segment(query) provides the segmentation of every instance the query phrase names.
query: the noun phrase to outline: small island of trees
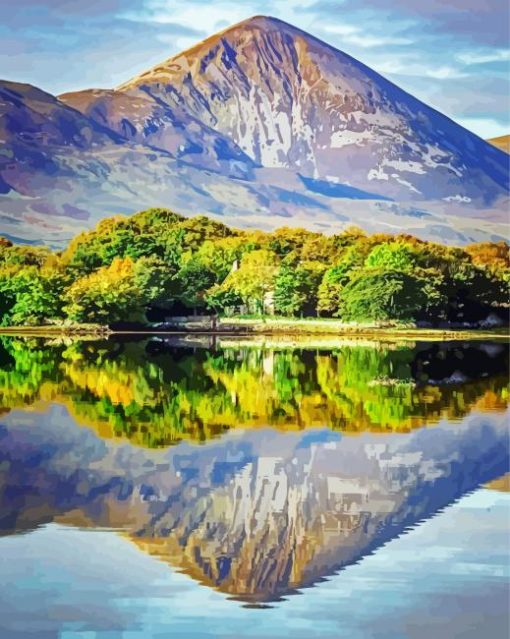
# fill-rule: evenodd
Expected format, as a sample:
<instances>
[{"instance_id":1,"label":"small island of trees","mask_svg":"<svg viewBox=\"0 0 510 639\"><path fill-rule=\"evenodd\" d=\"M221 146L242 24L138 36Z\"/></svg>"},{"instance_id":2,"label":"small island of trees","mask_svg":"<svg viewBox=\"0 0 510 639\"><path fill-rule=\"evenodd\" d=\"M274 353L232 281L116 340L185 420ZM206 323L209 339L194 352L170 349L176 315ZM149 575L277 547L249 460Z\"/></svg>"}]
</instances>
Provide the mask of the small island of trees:
<instances>
[{"instance_id":1,"label":"small island of trees","mask_svg":"<svg viewBox=\"0 0 510 639\"><path fill-rule=\"evenodd\" d=\"M0 321L3 326L44 325L71 322L110 326L121 323L148 325L174 315L205 313L221 315L268 314L284 317L323 317L361 323L396 321L419 323L430 326L475 326L495 320L506 323L510 274L508 246L505 242L481 243L459 248L423 241L409 235L368 234L354 227L338 234L327 235L296 228L282 228L272 232L234 229L204 216L185 218L167 209L150 209L128 217L117 216L101 221L94 230L81 233L61 252L42 246L17 245L0 237Z\"/></svg>"}]
</instances>

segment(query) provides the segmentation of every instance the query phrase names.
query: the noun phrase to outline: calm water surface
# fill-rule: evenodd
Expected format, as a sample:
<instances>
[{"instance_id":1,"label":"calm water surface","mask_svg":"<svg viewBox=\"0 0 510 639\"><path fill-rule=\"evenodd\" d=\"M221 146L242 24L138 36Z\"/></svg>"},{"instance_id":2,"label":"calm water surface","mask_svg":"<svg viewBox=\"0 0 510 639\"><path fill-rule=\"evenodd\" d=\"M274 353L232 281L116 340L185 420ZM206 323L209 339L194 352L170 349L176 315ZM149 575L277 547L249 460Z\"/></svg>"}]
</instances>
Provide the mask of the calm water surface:
<instances>
[{"instance_id":1,"label":"calm water surface","mask_svg":"<svg viewBox=\"0 0 510 639\"><path fill-rule=\"evenodd\" d=\"M53 637L89 639L290 637L303 638L507 638L509 629L509 534L508 345L501 343L397 343L347 342L310 344L305 348L224 340L212 343L156 337L136 340L82 341L1 338L0 352L0 638Z\"/></svg>"}]
</instances>

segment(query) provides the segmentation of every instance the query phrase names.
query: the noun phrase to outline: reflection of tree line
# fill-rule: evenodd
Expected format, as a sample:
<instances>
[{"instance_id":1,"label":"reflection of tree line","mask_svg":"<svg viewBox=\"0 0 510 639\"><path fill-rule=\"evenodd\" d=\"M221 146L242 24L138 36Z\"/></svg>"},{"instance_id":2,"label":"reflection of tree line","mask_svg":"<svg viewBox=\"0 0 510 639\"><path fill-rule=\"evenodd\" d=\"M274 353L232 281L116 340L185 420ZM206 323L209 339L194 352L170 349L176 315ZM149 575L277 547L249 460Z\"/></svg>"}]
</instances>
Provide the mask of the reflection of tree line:
<instances>
[{"instance_id":1,"label":"reflection of tree line","mask_svg":"<svg viewBox=\"0 0 510 639\"><path fill-rule=\"evenodd\" d=\"M345 431L405 431L424 424L437 422L441 417L460 418L473 409L490 410L505 408L507 401L506 375L508 355L507 346L432 345L420 347L381 345L376 347L346 346L333 352L285 351L250 349L214 351L165 348L161 342L99 343L77 342L51 345L35 339L27 340L3 338L0 359L0 400L2 408L11 408L42 401L55 401L65 403L79 422L96 427L102 436L126 436L135 443L148 446L165 445L183 439L206 440L230 428L273 425L285 430L327 425Z\"/></svg>"}]
</instances>

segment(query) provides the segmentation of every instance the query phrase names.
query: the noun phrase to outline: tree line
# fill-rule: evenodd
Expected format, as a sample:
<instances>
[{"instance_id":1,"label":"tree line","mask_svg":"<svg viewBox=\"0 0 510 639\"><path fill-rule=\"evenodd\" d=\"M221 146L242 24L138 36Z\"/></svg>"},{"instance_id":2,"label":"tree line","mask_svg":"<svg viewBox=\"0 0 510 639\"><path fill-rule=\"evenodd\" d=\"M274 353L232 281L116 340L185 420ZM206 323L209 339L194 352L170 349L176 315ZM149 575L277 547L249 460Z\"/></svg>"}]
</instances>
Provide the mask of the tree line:
<instances>
[{"instance_id":1,"label":"tree line","mask_svg":"<svg viewBox=\"0 0 510 639\"><path fill-rule=\"evenodd\" d=\"M282 228L272 232L234 229L204 216L186 218L161 208L147 210L129 217L116 216L101 221L94 230L81 233L62 251L53 251L46 247L18 245L0 237L0 320L2 325L38 325L65 321L109 325L125 322L148 323L171 315L205 311L222 315L269 313L284 317L335 317L347 322L399 321L460 324L475 323L495 314L506 318L510 270L507 242L486 242L459 248L423 241L409 235L368 234L355 227L331 236L298 228Z\"/></svg>"}]
</instances>

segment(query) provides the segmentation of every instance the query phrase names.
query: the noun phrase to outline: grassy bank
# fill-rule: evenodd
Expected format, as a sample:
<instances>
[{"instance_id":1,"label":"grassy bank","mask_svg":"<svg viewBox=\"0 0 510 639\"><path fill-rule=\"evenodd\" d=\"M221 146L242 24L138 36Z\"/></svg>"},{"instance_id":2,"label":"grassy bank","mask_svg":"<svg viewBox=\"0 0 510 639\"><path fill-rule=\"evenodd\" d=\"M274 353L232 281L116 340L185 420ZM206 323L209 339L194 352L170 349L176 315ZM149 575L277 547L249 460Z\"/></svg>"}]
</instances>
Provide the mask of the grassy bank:
<instances>
[{"instance_id":1,"label":"grassy bank","mask_svg":"<svg viewBox=\"0 0 510 639\"><path fill-rule=\"evenodd\" d=\"M111 330L107 327L94 324L72 325L24 326L0 327L0 334L27 336L89 336L106 337L110 335L143 333L152 334L202 335L229 336L248 339L270 337L271 343L292 343L308 337L318 337L326 340L345 339L388 340L436 340L509 339L509 328L487 329L449 329L419 328L411 324L385 322L384 324L347 324L335 319L289 319L270 317L259 318L241 317L219 319L213 328L209 318L180 324L174 328L170 327L164 329L147 327L144 331L120 330Z\"/></svg>"},{"instance_id":2,"label":"grassy bank","mask_svg":"<svg viewBox=\"0 0 510 639\"><path fill-rule=\"evenodd\" d=\"M220 327L234 331L249 334L269 335L274 337L281 336L314 335L352 337L377 338L392 337L415 339L476 339L499 338L508 339L509 335L508 328L486 329L474 329L420 328L410 323L388 322L377 324L365 323L347 324L335 319L317 318L297 319L290 319L270 317L260 318L250 318L225 318L220 321Z\"/></svg>"}]
</instances>

